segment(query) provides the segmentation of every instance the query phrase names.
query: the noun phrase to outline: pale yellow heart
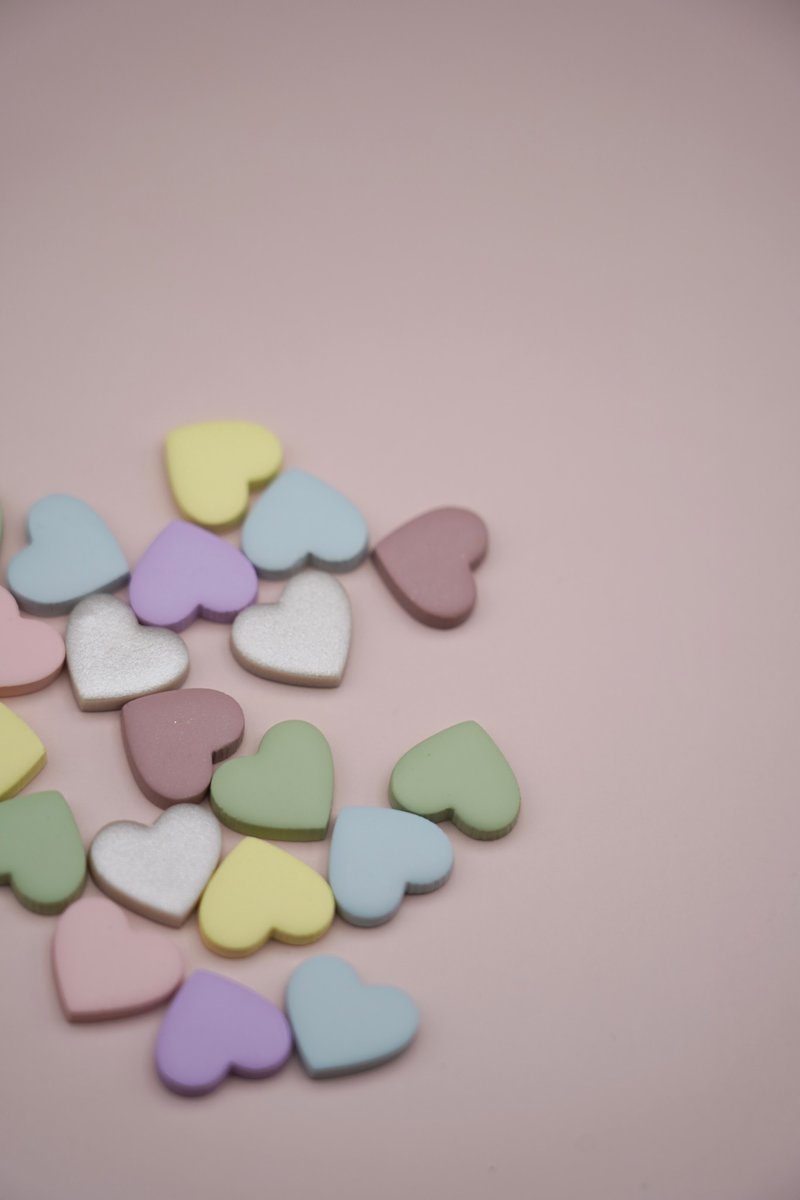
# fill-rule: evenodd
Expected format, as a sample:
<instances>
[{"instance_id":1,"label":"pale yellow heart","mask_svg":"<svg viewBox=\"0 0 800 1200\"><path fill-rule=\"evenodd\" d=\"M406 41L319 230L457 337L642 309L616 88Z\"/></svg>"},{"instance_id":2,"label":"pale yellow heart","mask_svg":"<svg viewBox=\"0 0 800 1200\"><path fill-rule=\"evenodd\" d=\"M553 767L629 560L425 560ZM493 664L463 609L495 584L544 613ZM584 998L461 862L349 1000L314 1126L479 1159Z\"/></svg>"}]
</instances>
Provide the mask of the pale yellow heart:
<instances>
[{"instance_id":1,"label":"pale yellow heart","mask_svg":"<svg viewBox=\"0 0 800 1200\"><path fill-rule=\"evenodd\" d=\"M168 435L166 443L167 471L175 500L183 516L201 525L215 529L229 528L241 522L247 510L250 490L264 486L280 469L282 462L282 445L270 430L254 422L230 420L207 422L179 427Z\"/></svg>"},{"instance_id":2,"label":"pale yellow heart","mask_svg":"<svg viewBox=\"0 0 800 1200\"><path fill-rule=\"evenodd\" d=\"M256 838L245 838L223 861L212 877L202 897L198 915L201 938L211 950L229 957L246 956L258 950L271 937L290 944L306 944L317 940L328 930L334 918L335 902L331 888L325 879L305 863L273 845Z\"/></svg>"},{"instance_id":3,"label":"pale yellow heart","mask_svg":"<svg viewBox=\"0 0 800 1200\"><path fill-rule=\"evenodd\" d=\"M44 745L30 727L7 706L0 702L0 801L13 796L35 777L44 766L46 761L46 753Z\"/></svg>"}]
</instances>

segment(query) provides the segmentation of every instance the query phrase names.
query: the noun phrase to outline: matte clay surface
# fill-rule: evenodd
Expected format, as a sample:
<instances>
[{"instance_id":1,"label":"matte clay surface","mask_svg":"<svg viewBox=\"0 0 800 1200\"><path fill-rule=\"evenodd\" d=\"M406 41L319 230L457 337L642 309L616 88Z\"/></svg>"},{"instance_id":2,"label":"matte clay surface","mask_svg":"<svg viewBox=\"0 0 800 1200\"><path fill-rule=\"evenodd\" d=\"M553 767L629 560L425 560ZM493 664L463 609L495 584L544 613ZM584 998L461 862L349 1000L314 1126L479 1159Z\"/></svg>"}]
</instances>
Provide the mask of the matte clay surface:
<instances>
[{"instance_id":1,"label":"matte clay surface","mask_svg":"<svg viewBox=\"0 0 800 1200\"><path fill-rule=\"evenodd\" d=\"M453 864L453 847L443 831L422 817L386 809L349 807L343 810L336 819L331 840L328 876L339 914L354 925L374 926L389 920L399 908L406 893L430 892L442 886L450 876Z\"/></svg>"},{"instance_id":2,"label":"matte clay surface","mask_svg":"<svg viewBox=\"0 0 800 1200\"><path fill-rule=\"evenodd\" d=\"M43 768L47 759L45 747L36 733L7 705L0 703L0 802L22 790Z\"/></svg>"},{"instance_id":3,"label":"matte clay surface","mask_svg":"<svg viewBox=\"0 0 800 1200\"><path fill-rule=\"evenodd\" d=\"M0 696L25 694L45 687L55 679L63 667L65 655L64 641L59 632L42 621L21 618L15 598L5 589L0 587Z\"/></svg>"},{"instance_id":4,"label":"matte clay surface","mask_svg":"<svg viewBox=\"0 0 800 1200\"><path fill-rule=\"evenodd\" d=\"M116 597L97 595L81 601L71 613L66 632L67 663L76 701L82 711L98 711L118 709L134 698L180 686L189 671L188 651L182 639L172 631L140 627L131 609Z\"/></svg>"},{"instance_id":5,"label":"matte clay surface","mask_svg":"<svg viewBox=\"0 0 800 1200\"><path fill-rule=\"evenodd\" d=\"M22 608L33 613L52 616L70 611L79 600L95 592L113 592L125 585L129 575L128 564L117 541L101 516L84 501L68 495L54 494L38 500L30 510L27 525L29 544L12 558L8 566L8 584Z\"/></svg>"},{"instance_id":6,"label":"matte clay surface","mask_svg":"<svg viewBox=\"0 0 800 1200\"><path fill-rule=\"evenodd\" d=\"M274 726L263 736L256 755L237 759L218 768L214 775L211 788L211 806L221 821L241 833L280 840L302 841L319 840L326 836L333 801L334 769L331 751L326 738L315 726L303 721L285 721Z\"/></svg>"},{"instance_id":7,"label":"matte clay surface","mask_svg":"<svg viewBox=\"0 0 800 1200\"><path fill-rule=\"evenodd\" d=\"M131 607L143 624L166 627L178 631L184 629L198 616L218 622L231 622L239 611L253 603L257 595L257 577L252 565L239 550L211 532L184 521L174 521L156 537L137 564L131 576L129 595Z\"/></svg>"},{"instance_id":8,"label":"matte clay surface","mask_svg":"<svg viewBox=\"0 0 800 1200\"><path fill-rule=\"evenodd\" d=\"M0 804L0 883L9 884L20 903L33 912L49 915L60 912L82 893L86 876L86 855L72 811L60 792L48 791L19 796Z\"/></svg>"},{"instance_id":9,"label":"matte clay surface","mask_svg":"<svg viewBox=\"0 0 800 1200\"><path fill-rule=\"evenodd\" d=\"M199 929L205 944L216 953L232 957L246 956L255 952L270 938L296 945L303 945L318 940L330 928L335 912L334 898L327 881L302 861L270 844L253 838L245 838L228 854L212 877L202 897L199 912Z\"/></svg>"},{"instance_id":10,"label":"matte clay surface","mask_svg":"<svg viewBox=\"0 0 800 1200\"><path fill-rule=\"evenodd\" d=\"M188 685L230 692L247 714L246 755L274 722L303 718L325 731L336 756L336 805L385 805L389 771L401 753L435 731L475 716L496 739L519 779L525 802L513 834L490 844L446 826L457 860L449 883L374 931L336 921L322 942L304 949L272 943L248 960L218 959L201 945L193 920L170 935L192 968L218 970L279 1004L292 969L310 955L328 951L353 964L364 982L395 984L417 999L424 1023L411 1050L381 1070L317 1085L294 1057L271 1082L231 1081L195 1105L161 1086L151 1058L163 1010L107 1025L72 1027L62 1017L49 974L52 922L32 915L0 888L4 1093L0 1153L3 1200L221 1200L242 1180L283 1200L345 1194L347 1200L587 1200L795 1200L800 1194L800 889L800 738L798 371L800 8L789 2L721 4L618 0L290 4L80 0L0 5L3 291L0 498L6 516L0 571L24 544L26 512L47 491L75 492L107 520L130 559L177 515L160 452L170 428L227 415L265 424L285 441L287 462L331 481L360 504L376 539L417 513L454 501L481 513L492 538L471 619L443 635L400 609L369 563L341 579L352 600L355 636L340 689L279 688L243 671L229 654L226 629L199 620L183 634L192 656ZM87 840L108 821L156 817L130 778L115 714L82 715L64 673L47 690L8 701L45 742L50 761L32 787L61 789ZM324 874L328 843L285 846ZM276 599L281 585L261 583L260 601Z\"/></svg>"},{"instance_id":11,"label":"matte clay surface","mask_svg":"<svg viewBox=\"0 0 800 1200\"><path fill-rule=\"evenodd\" d=\"M465 621L476 605L477 593L472 571L484 560L488 547L488 532L481 518L464 508L444 507L418 516L382 539L373 549L373 561L388 588L403 607L418 620L433 627L450 628Z\"/></svg>"},{"instance_id":12,"label":"matte clay surface","mask_svg":"<svg viewBox=\"0 0 800 1200\"><path fill-rule=\"evenodd\" d=\"M242 740L244 729L244 715L240 706L231 696L214 689L183 689L137 698L124 705L121 712L122 739L130 768L138 785L146 797L163 809L177 803L198 802L208 793L215 764L235 753Z\"/></svg>"},{"instance_id":13,"label":"matte clay surface","mask_svg":"<svg viewBox=\"0 0 800 1200\"><path fill-rule=\"evenodd\" d=\"M507 761L493 739L475 721L468 721L444 730L426 739L403 755L392 772L389 791L391 803L396 807L437 821L450 820L463 832L474 838L486 840L504 836L514 827L520 810L520 793L517 781Z\"/></svg>"},{"instance_id":14,"label":"matte clay surface","mask_svg":"<svg viewBox=\"0 0 800 1200\"><path fill-rule=\"evenodd\" d=\"M382 1065L406 1049L416 1035L419 1023L417 1007L411 997L398 988L363 984L352 967L337 957L319 956L307 960L294 970L286 991L286 1007L300 1057L307 1072L316 1079L357 1072Z\"/></svg>"},{"instance_id":15,"label":"matte clay surface","mask_svg":"<svg viewBox=\"0 0 800 1200\"><path fill-rule=\"evenodd\" d=\"M153 920L175 927L182 925L196 906L204 889L220 858L221 836L219 824L208 810L194 805L176 805L163 814L149 827L130 821L117 821L106 826L93 838L89 855L90 870L97 885L117 902Z\"/></svg>"},{"instance_id":16,"label":"matte clay surface","mask_svg":"<svg viewBox=\"0 0 800 1200\"><path fill-rule=\"evenodd\" d=\"M168 474L175 501L184 517L213 529L229 528L239 523L245 515L251 489L263 486L280 468L282 460L282 445L271 431L256 423L242 420L222 420L189 425L173 430L166 440L166 461Z\"/></svg>"},{"instance_id":17,"label":"matte clay surface","mask_svg":"<svg viewBox=\"0 0 800 1200\"><path fill-rule=\"evenodd\" d=\"M126 914L108 899L87 896L71 906L58 920L53 937L53 967L58 994L65 1016L72 1022L94 1021L130 1016L165 1003L183 979L183 964L180 951L165 935L147 930L132 930Z\"/></svg>"},{"instance_id":18,"label":"matte clay surface","mask_svg":"<svg viewBox=\"0 0 800 1200\"><path fill-rule=\"evenodd\" d=\"M193 973L174 998L159 1030L155 1053L157 1071L163 1083L177 1094L196 1096L211 1092L230 1074L259 1080L275 1073L286 1063L292 1048L292 1035L288 1020L279 1008L254 991L232 980L202 969Z\"/></svg>"},{"instance_id":19,"label":"matte clay surface","mask_svg":"<svg viewBox=\"0 0 800 1200\"><path fill-rule=\"evenodd\" d=\"M368 549L368 531L364 518L355 505L337 490L305 471L295 469L285 472L269 487L252 508L242 529L242 548L262 576L269 578L283 578L308 565L334 571L348 571L356 567L366 556Z\"/></svg>"}]
</instances>

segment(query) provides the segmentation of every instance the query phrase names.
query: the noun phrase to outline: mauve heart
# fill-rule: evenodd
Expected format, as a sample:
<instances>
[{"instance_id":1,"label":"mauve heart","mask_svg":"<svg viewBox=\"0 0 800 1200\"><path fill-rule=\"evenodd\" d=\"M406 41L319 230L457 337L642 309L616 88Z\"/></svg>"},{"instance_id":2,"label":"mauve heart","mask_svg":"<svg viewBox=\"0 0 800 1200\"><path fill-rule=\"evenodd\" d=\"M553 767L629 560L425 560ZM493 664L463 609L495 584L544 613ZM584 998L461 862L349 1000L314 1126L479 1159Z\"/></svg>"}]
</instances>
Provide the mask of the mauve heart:
<instances>
[{"instance_id":1,"label":"mauve heart","mask_svg":"<svg viewBox=\"0 0 800 1200\"><path fill-rule=\"evenodd\" d=\"M200 1095L213 1090L230 1073L252 1078L262 1078L278 1071L287 1061L292 1049L291 1027L283 1012L259 994L234 981L205 970L198 970L191 975L174 998L165 1016L158 1034L155 1053L157 1071L163 1083L172 1090L183 1095Z\"/></svg>"},{"instance_id":2,"label":"mauve heart","mask_svg":"<svg viewBox=\"0 0 800 1200\"><path fill-rule=\"evenodd\" d=\"M208 793L214 764L232 755L241 743L244 730L244 715L238 703L229 695L213 689L182 689L136 698L122 708L122 736L130 767L140 789L152 802L163 808L180 803L198 802Z\"/></svg>"},{"instance_id":3,"label":"mauve heart","mask_svg":"<svg viewBox=\"0 0 800 1200\"><path fill-rule=\"evenodd\" d=\"M189 522L175 520L162 531L143 554L131 576L129 598L131 606L142 623L181 631L198 616L219 622L230 622L243 609L254 602L257 594L257 577L255 569L242 552L218 536Z\"/></svg>"},{"instance_id":4,"label":"mauve heart","mask_svg":"<svg viewBox=\"0 0 800 1200\"><path fill-rule=\"evenodd\" d=\"M59 632L40 620L20 618L17 602L10 592L0 586L0 697L31 692L47 686L60 672L64 663L65 653L64 641Z\"/></svg>"},{"instance_id":5,"label":"mauve heart","mask_svg":"<svg viewBox=\"0 0 800 1200\"><path fill-rule=\"evenodd\" d=\"M373 550L374 563L381 577L400 604L420 622L439 628L447 628L463 623L474 608L477 594L472 571L485 557L488 546L488 533L482 518L467 510L451 506L430 511L410 521L382 539Z\"/></svg>"}]
</instances>

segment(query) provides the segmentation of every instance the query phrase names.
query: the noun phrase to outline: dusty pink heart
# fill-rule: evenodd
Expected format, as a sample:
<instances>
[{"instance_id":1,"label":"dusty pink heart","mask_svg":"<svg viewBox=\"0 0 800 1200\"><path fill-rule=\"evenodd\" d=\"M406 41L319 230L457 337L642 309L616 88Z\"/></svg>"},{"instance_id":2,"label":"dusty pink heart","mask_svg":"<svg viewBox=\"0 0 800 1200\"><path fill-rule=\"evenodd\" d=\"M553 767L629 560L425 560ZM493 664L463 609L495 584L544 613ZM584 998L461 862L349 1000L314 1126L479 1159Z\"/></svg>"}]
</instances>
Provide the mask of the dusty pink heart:
<instances>
[{"instance_id":1,"label":"dusty pink heart","mask_svg":"<svg viewBox=\"0 0 800 1200\"><path fill-rule=\"evenodd\" d=\"M59 632L41 620L20 617L18 605L12 594L0 586L0 696L18 695L38 690L48 685L61 671L65 656L64 641Z\"/></svg>"}]
</instances>

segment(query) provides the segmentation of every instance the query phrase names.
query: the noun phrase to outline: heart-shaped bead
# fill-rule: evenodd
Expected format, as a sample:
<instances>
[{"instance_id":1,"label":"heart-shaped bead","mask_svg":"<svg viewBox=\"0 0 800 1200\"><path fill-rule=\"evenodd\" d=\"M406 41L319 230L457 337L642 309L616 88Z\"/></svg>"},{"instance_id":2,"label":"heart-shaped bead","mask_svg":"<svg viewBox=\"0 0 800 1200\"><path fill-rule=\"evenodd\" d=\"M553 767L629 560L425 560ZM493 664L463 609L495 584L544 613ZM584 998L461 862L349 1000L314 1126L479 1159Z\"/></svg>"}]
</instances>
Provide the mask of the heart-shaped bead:
<instances>
[{"instance_id":1,"label":"heart-shaped bead","mask_svg":"<svg viewBox=\"0 0 800 1200\"><path fill-rule=\"evenodd\" d=\"M239 663L254 674L281 682L320 687L337 687L342 679L350 647L352 619L349 599L342 585L334 578L322 572L309 570L290 580L277 603L257 605L246 609L237 616L232 626L231 641L233 653Z\"/></svg>"},{"instance_id":2,"label":"heart-shaped bead","mask_svg":"<svg viewBox=\"0 0 800 1200\"><path fill-rule=\"evenodd\" d=\"M274 725L264 736L255 755L236 759L219 767L214 774L211 787L211 806L223 823L242 833L267 838L297 841L320 840L326 836L333 800L333 761L328 741L316 727L304 721L290 720Z\"/></svg>"},{"instance_id":3,"label":"heart-shaped bead","mask_svg":"<svg viewBox=\"0 0 800 1200\"><path fill-rule=\"evenodd\" d=\"M59 919L53 938L53 965L58 995L67 1019L74 1022L93 1021L122 1017L145 1011L163 1003L173 994L183 978L183 965L180 951L161 933L133 931L125 914L109 900L99 897L87 897L72 905Z\"/></svg>"},{"instance_id":4,"label":"heart-shaped bead","mask_svg":"<svg viewBox=\"0 0 800 1200\"><path fill-rule=\"evenodd\" d=\"M395 987L363 985L352 967L335 956L317 956L302 963L292 974L286 992L286 1009L303 1066L312 1077L321 1078L352 1073L380 1065L395 1057L408 1047L418 1030L419 1016L415 1003L406 993Z\"/></svg>"},{"instance_id":5,"label":"heart-shaped bead","mask_svg":"<svg viewBox=\"0 0 800 1200\"><path fill-rule=\"evenodd\" d=\"M415 746L400 759L393 770L390 783L390 800L394 806L435 821L450 820L463 832L475 838L486 840L501 837L512 829L517 819L520 806L520 793L517 781L506 759L488 733L477 722L467 721L443 730Z\"/></svg>"},{"instance_id":6,"label":"heart-shaped bead","mask_svg":"<svg viewBox=\"0 0 800 1200\"><path fill-rule=\"evenodd\" d=\"M350 923L362 926L374 926L389 920L398 910L405 894L429 892L441 887L450 876L453 863L453 847L444 832L429 821L410 813L386 809L349 807L341 811L335 822L330 851L328 877L340 915Z\"/></svg>"},{"instance_id":7,"label":"heart-shaped bead","mask_svg":"<svg viewBox=\"0 0 800 1200\"><path fill-rule=\"evenodd\" d=\"M242 552L223 539L205 529L185 521L173 521L154 539L132 572L129 590L130 605L143 624L165 627L177 631L184 629L198 616L217 622L231 622L238 612L253 603L257 596L258 584L255 569Z\"/></svg>"},{"instance_id":8,"label":"heart-shaped bead","mask_svg":"<svg viewBox=\"0 0 800 1200\"><path fill-rule=\"evenodd\" d=\"M59 913L82 893L86 876L86 856L79 832L69 805L59 792L51 791L18 796L0 804L0 883L9 884L18 900L31 911L44 914Z\"/></svg>"},{"instance_id":9,"label":"heart-shaped bead","mask_svg":"<svg viewBox=\"0 0 800 1200\"><path fill-rule=\"evenodd\" d=\"M213 689L181 689L136 698L123 706L121 713L121 725L124 746L134 778L146 797L162 809L174 804L199 802L206 795L210 786L214 764L232 755L241 743L244 730L244 715L238 703L229 695Z\"/></svg>"},{"instance_id":10,"label":"heart-shaped bead","mask_svg":"<svg viewBox=\"0 0 800 1200\"><path fill-rule=\"evenodd\" d=\"M174 430L167 436L166 447L167 472L175 500L183 516L204 526L215 529L229 528L239 523L247 510L251 490L263 486L278 472L282 462L282 446L270 430L254 422L238 420L224 420L187 425Z\"/></svg>"},{"instance_id":11,"label":"heart-shaped bead","mask_svg":"<svg viewBox=\"0 0 800 1200\"><path fill-rule=\"evenodd\" d=\"M0 801L14 795L29 783L42 769L46 762L46 752L43 743L29 726L5 704L0 703Z\"/></svg>"},{"instance_id":12,"label":"heart-shaped bead","mask_svg":"<svg viewBox=\"0 0 800 1200\"><path fill-rule=\"evenodd\" d=\"M118 821L105 826L95 837L90 848L89 863L96 884L113 899L152 920L175 927L182 925L199 902L203 891L219 861L221 850L221 830L213 815L203 808L191 804L174 806L164 813L149 827L133 821Z\"/></svg>"},{"instance_id":13,"label":"heart-shaped bead","mask_svg":"<svg viewBox=\"0 0 800 1200\"><path fill-rule=\"evenodd\" d=\"M101 517L85 501L69 496L57 494L42 498L31 507L28 519L29 545L13 557L8 566L8 586L24 610L42 615L55 615L70 611L80 599L96 592L112 592L124 586L129 576L128 564L116 540Z\"/></svg>"},{"instance_id":14,"label":"heart-shaped bead","mask_svg":"<svg viewBox=\"0 0 800 1200\"><path fill-rule=\"evenodd\" d=\"M327 931L333 920L335 908L333 895L327 881L302 861L270 844L253 838L244 838L222 862L208 884L200 903L199 928L204 943L215 952L232 958L254 954L270 937L292 944L306 944L317 940Z\"/></svg>"},{"instance_id":15,"label":"heart-shaped bead","mask_svg":"<svg viewBox=\"0 0 800 1200\"><path fill-rule=\"evenodd\" d=\"M59 632L41 621L21 618L17 603L11 593L0 586L0 697L28 693L45 687L57 677L63 666L65 655L64 641Z\"/></svg>"},{"instance_id":16,"label":"heart-shaped bead","mask_svg":"<svg viewBox=\"0 0 800 1200\"><path fill-rule=\"evenodd\" d=\"M468 510L454 507L443 507L418 516L382 539L373 549L373 560L380 575L399 603L420 622L439 628L448 628L463 623L473 610L477 594L472 571L484 560L488 545L488 532L481 518Z\"/></svg>"},{"instance_id":17,"label":"heart-shaped bead","mask_svg":"<svg viewBox=\"0 0 800 1200\"><path fill-rule=\"evenodd\" d=\"M234 981L205 970L197 970L188 978L172 1001L159 1030L155 1053L156 1067L163 1084L178 1094L196 1096L211 1092L230 1074L251 1078L264 1078L277 1072L288 1060L292 1047L291 1027L283 1012L259 994Z\"/></svg>"},{"instance_id":18,"label":"heart-shaped bead","mask_svg":"<svg viewBox=\"0 0 800 1200\"><path fill-rule=\"evenodd\" d=\"M347 571L356 567L367 556L369 536L365 520L357 508L341 493L307 472L295 469L285 472L271 485L249 512L242 531L242 549L261 575L267 578L285 578L308 564L332 571Z\"/></svg>"},{"instance_id":19,"label":"heart-shaped bead","mask_svg":"<svg viewBox=\"0 0 800 1200\"><path fill-rule=\"evenodd\" d=\"M113 596L93 595L80 602L71 613L66 632L67 663L76 700L82 711L97 711L117 709L135 697L178 687L187 676L189 665L188 651L180 636L170 630L141 628L131 608Z\"/></svg>"}]
</instances>

